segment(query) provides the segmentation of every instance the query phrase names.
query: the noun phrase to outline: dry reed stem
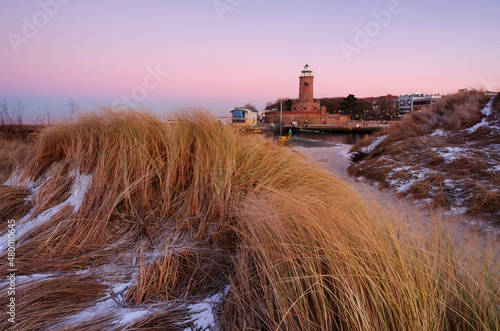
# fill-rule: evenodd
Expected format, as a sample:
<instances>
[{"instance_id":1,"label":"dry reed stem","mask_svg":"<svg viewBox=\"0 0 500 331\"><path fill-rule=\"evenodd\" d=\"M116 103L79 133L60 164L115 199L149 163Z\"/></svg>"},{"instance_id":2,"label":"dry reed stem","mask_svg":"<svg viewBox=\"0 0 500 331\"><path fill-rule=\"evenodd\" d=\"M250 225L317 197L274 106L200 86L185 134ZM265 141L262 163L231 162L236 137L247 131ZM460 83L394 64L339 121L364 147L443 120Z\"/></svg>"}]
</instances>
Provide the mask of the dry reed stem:
<instances>
[{"instance_id":1,"label":"dry reed stem","mask_svg":"<svg viewBox=\"0 0 500 331\"><path fill-rule=\"evenodd\" d=\"M46 329L62 321L67 317L72 315L76 312L92 306L96 303L98 299L104 295L107 286L99 282L92 278L84 277L75 277L67 276L63 278L59 277L52 279L44 279L37 281L31 281L23 285L17 284L15 297L16 301L16 322L14 326L5 318L0 321L0 328L4 330L23 330ZM0 300L3 316L8 316L5 312L9 297L5 295ZM3 287L2 292L7 294L7 290Z\"/></svg>"},{"instance_id":2,"label":"dry reed stem","mask_svg":"<svg viewBox=\"0 0 500 331\"><path fill-rule=\"evenodd\" d=\"M18 186L6 186L0 185L0 220L2 220L2 227L0 230L1 235L6 228L7 224L7 220L12 219L20 219L28 213L32 206L24 200L29 196L30 192L26 187Z\"/></svg>"}]
</instances>

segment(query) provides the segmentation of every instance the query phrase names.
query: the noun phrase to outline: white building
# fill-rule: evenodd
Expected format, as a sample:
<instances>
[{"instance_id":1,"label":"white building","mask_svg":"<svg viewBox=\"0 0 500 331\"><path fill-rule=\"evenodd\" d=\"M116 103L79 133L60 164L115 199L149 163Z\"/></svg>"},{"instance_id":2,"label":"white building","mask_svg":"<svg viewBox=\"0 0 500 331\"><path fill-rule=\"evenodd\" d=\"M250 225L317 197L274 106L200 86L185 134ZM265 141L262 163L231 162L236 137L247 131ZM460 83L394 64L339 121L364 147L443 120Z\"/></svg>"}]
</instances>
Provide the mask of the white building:
<instances>
[{"instance_id":1,"label":"white building","mask_svg":"<svg viewBox=\"0 0 500 331\"><path fill-rule=\"evenodd\" d=\"M434 95L423 93L417 93L404 95L399 96L399 115L404 116L408 114L412 111L417 111L421 110L425 106L430 105L435 103L442 97L438 94Z\"/></svg>"},{"instance_id":2,"label":"white building","mask_svg":"<svg viewBox=\"0 0 500 331\"><path fill-rule=\"evenodd\" d=\"M240 107L235 107L235 109L231 111L232 115L232 123L235 124L239 124L252 126L257 125L258 121L258 111L252 108Z\"/></svg>"}]
</instances>

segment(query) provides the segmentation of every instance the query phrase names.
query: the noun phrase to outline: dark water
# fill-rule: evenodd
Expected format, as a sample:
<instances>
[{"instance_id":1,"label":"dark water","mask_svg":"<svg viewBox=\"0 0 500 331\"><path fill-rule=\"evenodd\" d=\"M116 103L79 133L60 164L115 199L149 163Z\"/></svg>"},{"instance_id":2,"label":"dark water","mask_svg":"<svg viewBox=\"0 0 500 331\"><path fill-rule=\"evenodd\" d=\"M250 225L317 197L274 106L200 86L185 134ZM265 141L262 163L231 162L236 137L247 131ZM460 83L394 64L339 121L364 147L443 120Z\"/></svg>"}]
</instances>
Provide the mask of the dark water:
<instances>
[{"instance_id":1,"label":"dark water","mask_svg":"<svg viewBox=\"0 0 500 331\"><path fill-rule=\"evenodd\" d=\"M310 132L304 132L299 133L294 133L292 137L297 137L304 138L305 141L310 139L316 141L322 141L335 144L341 144L354 145L361 140L369 137L371 134L363 133L332 133ZM278 135L270 131L263 132L268 137L272 137L278 140Z\"/></svg>"},{"instance_id":2,"label":"dark water","mask_svg":"<svg viewBox=\"0 0 500 331\"><path fill-rule=\"evenodd\" d=\"M303 133L297 134L295 135L297 136L310 139L319 140L340 144L345 144L354 145L359 141L365 138L369 137L369 134L363 133L365 134L359 134L353 133L347 134L325 133Z\"/></svg>"}]
</instances>

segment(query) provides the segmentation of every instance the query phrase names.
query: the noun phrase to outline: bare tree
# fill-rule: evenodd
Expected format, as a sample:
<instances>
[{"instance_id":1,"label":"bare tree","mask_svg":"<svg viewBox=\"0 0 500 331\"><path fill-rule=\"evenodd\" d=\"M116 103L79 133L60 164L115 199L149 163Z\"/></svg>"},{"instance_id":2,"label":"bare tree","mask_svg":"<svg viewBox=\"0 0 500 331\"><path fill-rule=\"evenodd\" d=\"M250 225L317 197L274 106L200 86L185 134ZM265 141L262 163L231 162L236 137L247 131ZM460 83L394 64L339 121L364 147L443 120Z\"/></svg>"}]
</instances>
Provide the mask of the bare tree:
<instances>
[{"instance_id":1,"label":"bare tree","mask_svg":"<svg viewBox=\"0 0 500 331\"><path fill-rule=\"evenodd\" d=\"M7 103L6 102L5 98L4 97L2 105L0 107L0 121L2 126L11 124L10 123L9 112Z\"/></svg>"},{"instance_id":2,"label":"bare tree","mask_svg":"<svg viewBox=\"0 0 500 331\"><path fill-rule=\"evenodd\" d=\"M24 124L23 123L24 111L24 105L22 101L18 100L18 106L15 115L15 124L20 125Z\"/></svg>"},{"instance_id":3,"label":"bare tree","mask_svg":"<svg viewBox=\"0 0 500 331\"><path fill-rule=\"evenodd\" d=\"M379 98L379 104L378 102L379 109L379 113L382 118L388 119L397 117L397 111L396 106L393 101L391 97L387 96L384 96Z\"/></svg>"},{"instance_id":4,"label":"bare tree","mask_svg":"<svg viewBox=\"0 0 500 331\"><path fill-rule=\"evenodd\" d=\"M249 103L246 103L244 107L250 109L256 109L256 108L253 104Z\"/></svg>"},{"instance_id":5,"label":"bare tree","mask_svg":"<svg viewBox=\"0 0 500 331\"><path fill-rule=\"evenodd\" d=\"M47 125L50 125L51 113L51 109L48 107L46 107L45 110L47 121Z\"/></svg>"},{"instance_id":6,"label":"bare tree","mask_svg":"<svg viewBox=\"0 0 500 331\"><path fill-rule=\"evenodd\" d=\"M36 119L36 123L37 123L43 126L44 124L44 116L43 116L40 108L38 105L38 111Z\"/></svg>"},{"instance_id":7,"label":"bare tree","mask_svg":"<svg viewBox=\"0 0 500 331\"><path fill-rule=\"evenodd\" d=\"M77 112L80 109L79 104L79 103L75 101L70 98L68 104L68 106L70 114L70 118L72 119L76 110Z\"/></svg>"}]
</instances>

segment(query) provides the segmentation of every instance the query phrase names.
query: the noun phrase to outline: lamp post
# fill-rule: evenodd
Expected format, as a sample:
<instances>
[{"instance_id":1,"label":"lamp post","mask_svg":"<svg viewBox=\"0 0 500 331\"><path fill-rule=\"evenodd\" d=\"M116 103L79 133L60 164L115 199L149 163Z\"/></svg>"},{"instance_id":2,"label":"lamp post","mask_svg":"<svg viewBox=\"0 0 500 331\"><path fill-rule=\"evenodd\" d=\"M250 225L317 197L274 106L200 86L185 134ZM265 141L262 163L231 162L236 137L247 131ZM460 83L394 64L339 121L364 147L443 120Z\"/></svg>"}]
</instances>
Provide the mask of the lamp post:
<instances>
[{"instance_id":1,"label":"lamp post","mask_svg":"<svg viewBox=\"0 0 500 331\"><path fill-rule=\"evenodd\" d=\"M283 144L282 143L282 98L280 98L280 130L279 145Z\"/></svg>"}]
</instances>

